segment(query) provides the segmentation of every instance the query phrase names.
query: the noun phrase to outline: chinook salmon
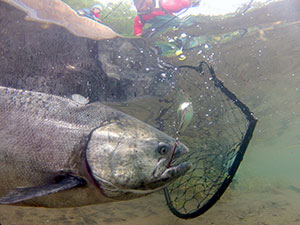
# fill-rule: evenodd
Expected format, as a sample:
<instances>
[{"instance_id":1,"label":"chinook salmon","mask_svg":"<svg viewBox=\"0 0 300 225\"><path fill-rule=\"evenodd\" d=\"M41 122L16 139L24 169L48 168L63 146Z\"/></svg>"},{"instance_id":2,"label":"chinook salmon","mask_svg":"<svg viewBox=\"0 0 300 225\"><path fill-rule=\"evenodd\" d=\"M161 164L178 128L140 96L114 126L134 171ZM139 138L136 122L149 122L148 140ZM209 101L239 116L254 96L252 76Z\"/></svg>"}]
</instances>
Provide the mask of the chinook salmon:
<instances>
[{"instance_id":1,"label":"chinook salmon","mask_svg":"<svg viewBox=\"0 0 300 225\"><path fill-rule=\"evenodd\" d=\"M0 87L0 204L17 204L34 206L55 207L71 207L102 203L118 200L126 200L142 196L163 188L175 179L184 174L190 167L190 163L183 163L169 167L167 166L172 156L175 139L160 131L130 116L99 103L85 104L85 105L69 99L42 93ZM178 143L175 153L175 158L188 151L187 147L182 143Z\"/></svg>"}]
</instances>

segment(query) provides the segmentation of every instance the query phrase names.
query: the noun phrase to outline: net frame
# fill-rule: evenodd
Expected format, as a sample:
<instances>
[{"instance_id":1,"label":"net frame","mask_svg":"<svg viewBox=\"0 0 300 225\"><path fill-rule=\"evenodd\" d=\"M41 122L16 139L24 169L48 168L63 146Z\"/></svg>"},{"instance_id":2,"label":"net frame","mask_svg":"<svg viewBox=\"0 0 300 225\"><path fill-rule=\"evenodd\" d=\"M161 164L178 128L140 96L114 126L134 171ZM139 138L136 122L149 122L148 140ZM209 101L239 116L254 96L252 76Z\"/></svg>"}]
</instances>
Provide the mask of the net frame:
<instances>
[{"instance_id":1,"label":"net frame","mask_svg":"<svg viewBox=\"0 0 300 225\"><path fill-rule=\"evenodd\" d=\"M244 135L240 142L235 146L234 153L231 157L229 164L231 164L225 177L221 177L224 179L221 184L212 196L202 205L201 199L195 206L194 209L190 210L187 212L183 212L176 206L172 200L171 196L173 191L168 187L164 188L164 193L167 205L172 213L176 216L183 219L189 219L197 217L204 213L214 205L220 198L226 190L231 182L243 158L254 131L257 121L254 117L253 114L246 105L237 98L237 96L224 86L223 82L217 78L214 69L206 61L201 61L197 67L187 65L179 66L177 69L185 68L194 70L200 74L204 74L203 66L206 66L211 76L214 86L220 90L234 105L238 107L248 122L248 126Z\"/></svg>"}]
</instances>

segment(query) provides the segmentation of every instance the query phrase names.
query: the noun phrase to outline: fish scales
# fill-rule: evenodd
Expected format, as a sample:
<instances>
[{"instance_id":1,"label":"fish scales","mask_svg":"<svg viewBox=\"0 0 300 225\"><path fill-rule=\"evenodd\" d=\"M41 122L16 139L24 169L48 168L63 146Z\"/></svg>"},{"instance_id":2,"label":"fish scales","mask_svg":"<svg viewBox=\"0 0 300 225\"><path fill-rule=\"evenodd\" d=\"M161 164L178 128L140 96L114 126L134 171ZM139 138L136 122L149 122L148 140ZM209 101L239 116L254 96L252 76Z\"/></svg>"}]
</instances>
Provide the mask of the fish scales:
<instances>
[{"instance_id":1,"label":"fish scales","mask_svg":"<svg viewBox=\"0 0 300 225\"><path fill-rule=\"evenodd\" d=\"M0 110L1 114L0 121L0 163L0 177L8 177L0 182L1 190L5 192L16 186L16 182L20 186L42 185L52 180L62 171L70 171L69 159L73 151L73 146L78 145L83 136L88 135L91 130L101 124L107 114L114 114L104 106L99 104L85 107L65 98L43 94L5 88L1 88ZM97 116L97 121L93 120L90 115Z\"/></svg>"}]
</instances>

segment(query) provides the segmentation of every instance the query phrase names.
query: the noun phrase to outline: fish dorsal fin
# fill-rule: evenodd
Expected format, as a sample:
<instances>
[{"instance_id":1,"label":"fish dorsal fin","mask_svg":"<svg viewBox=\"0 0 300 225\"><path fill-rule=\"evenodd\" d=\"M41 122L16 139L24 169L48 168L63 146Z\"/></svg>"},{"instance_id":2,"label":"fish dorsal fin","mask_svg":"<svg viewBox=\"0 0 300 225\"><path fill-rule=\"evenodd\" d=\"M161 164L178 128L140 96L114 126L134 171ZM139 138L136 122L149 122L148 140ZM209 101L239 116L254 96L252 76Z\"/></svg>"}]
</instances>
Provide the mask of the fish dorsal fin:
<instances>
[{"instance_id":1,"label":"fish dorsal fin","mask_svg":"<svg viewBox=\"0 0 300 225\"><path fill-rule=\"evenodd\" d=\"M4 196L0 198L0 204L11 204L16 203L34 198L35 198L51 194L61 191L76 187L82 186L82 185L86 184L85 180L79 177L71 176L66 176L58 182L56 183L40 186L23 187L17 188L11 190Z\"/></svg>"}]
</instances>

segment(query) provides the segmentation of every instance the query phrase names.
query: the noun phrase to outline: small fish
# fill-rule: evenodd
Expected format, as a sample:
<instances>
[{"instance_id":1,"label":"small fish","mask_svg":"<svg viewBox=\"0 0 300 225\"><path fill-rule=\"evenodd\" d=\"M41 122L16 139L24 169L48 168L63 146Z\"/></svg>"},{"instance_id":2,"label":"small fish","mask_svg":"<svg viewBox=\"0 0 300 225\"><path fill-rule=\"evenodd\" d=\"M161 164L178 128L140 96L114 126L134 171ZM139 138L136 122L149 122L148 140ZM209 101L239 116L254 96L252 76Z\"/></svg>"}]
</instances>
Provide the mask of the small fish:
<instances>
[{"instance_id":1,"label":"small fish","mask_svg":"<svg viewBox=\"0 0 300 225\"><path fill-rule=\"evenodd\" d=\"M156 129L130 116L99 103L81 104L69 99L41 93L0 87L0 204L17 204L34 206L55 207L71 207L102 203L111 201L132 199L148 194L167 186L171 182L186 172L192 166L186 162L167 168L167 164L173 156L173 146L177 140ZM188 152L188 148L178 141L174 158Z\"/></svg>"}]
</instances>

